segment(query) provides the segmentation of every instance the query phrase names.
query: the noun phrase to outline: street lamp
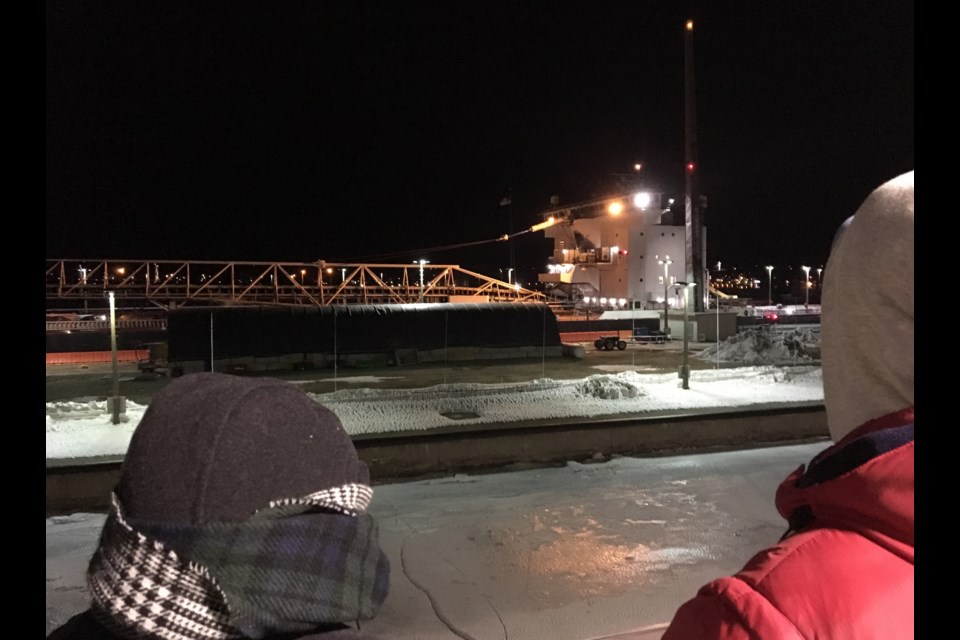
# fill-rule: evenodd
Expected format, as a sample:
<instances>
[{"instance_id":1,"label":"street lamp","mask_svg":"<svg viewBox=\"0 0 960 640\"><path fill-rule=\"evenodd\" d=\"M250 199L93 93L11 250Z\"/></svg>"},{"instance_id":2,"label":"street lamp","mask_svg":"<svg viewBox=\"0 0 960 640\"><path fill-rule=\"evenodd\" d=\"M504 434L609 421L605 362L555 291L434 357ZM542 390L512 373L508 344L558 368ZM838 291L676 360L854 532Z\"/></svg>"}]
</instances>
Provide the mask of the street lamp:
<instances>
[{"instance_id":1,"label":"street lamp","mask_svg":"<svg viewBox=\"0 0 960 640\"><path fill-rule=\"evenodd\" d=\"M809 290L810 286L809 273L811 267L807 266L800 267L804 270L805 274L805 305L808 306L809 304Z\"/></svg>"},{"instance_id":2,"label":"street lamp","mask_svg":"<svg viewBox=\"0 0 960 640\"><path fill-rule=\"evenodd\" d=\"M767 265L766 268L768 272L768 305L772 305L772 270L775 268L771 265Z\"/></svg>"},{"instance_id":3,"label":"street lamp","mask_svg":"<svg viewBox=\"0 0 960 640\"><path fill-rule=\"evenodd\" d=\"M423 289L424 285L424 265L430 261L422 259L418 260L419 268L419 282L421 290Z\"/></svg>"},{"instance_id":4,"label":"street lamp","mask_svg":"<svg viewBox=\"0 0 960 640\"><path fill-rule=\"evenodd\" d=\"M663 265L664 269L663 284L664 282L664 333L669 334L668 316L669 300L668 290L670 285L668 271L669 265L673 262L669 257L669 255L665 255L663 259L660 259L659 255L654 256L658 261L659 264Z\"/></svg>"},{"instance_id":5,"label":"street lamp","mask_svg":"<svg viewBox=\"0 0 960 640\"><path fill-rule=\"evenodd\" d=\"M689 289L695 286L696 283L690 283L678 281L675 286L683 288L684 296L683 342L683 355L682 364L680 368L680 376L682 379L682 389L689 389L689 377L690 371L688 362L689 352L688 341L689 293Z\"/></svg>"}]
</instances>

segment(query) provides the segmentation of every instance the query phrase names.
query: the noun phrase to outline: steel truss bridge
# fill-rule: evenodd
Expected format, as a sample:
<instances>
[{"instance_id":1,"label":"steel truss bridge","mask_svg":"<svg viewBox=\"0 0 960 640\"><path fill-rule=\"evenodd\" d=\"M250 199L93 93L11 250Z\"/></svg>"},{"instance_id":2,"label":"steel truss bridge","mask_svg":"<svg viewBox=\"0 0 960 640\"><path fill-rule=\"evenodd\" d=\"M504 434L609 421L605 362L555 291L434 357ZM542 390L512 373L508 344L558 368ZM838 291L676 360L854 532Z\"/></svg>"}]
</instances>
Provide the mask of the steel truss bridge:
<instances>
[{"instance_id":1,"label":"steel truss bridge","mask_svg":"<svg viewBox=\"0 0 960 640\"><path fill-rule=\"evenodd\" d=\"M362 304L397 304L469 301L510 302L544 302L543 294L452 265L423 263L401 264L382 264L325 262L214 262L208 261L47 259L46 264L46 296L48 311L53 307L76 302L104 308L112 291L117 307L130 308L144 307L168 310L189 305L277 305L316 306Z\"/></svg>"}]
</instances>

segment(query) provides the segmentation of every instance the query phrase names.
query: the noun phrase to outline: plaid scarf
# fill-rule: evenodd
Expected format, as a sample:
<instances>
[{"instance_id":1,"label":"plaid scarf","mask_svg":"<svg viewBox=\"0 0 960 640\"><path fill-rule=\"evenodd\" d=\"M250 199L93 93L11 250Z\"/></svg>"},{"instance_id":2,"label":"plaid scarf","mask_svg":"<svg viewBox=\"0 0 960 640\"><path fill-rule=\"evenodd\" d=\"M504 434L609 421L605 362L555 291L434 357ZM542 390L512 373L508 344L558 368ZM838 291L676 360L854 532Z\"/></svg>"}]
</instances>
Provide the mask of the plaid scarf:
<instances>
[{"instance_id":1,"label":"plaid scarf","mask_svg":"<svg viewBox=\"0 0 960 640\"><path fill-rule=\"evenodd\" d=\"M87 575L97 617L122 637L173 640L226 640L242 638L262 638L275 633L304 633L325 625L372 618L387 595L390 564L377 543L377 523L364 511L370 498L370 487L350 484L299 499L276 501L243 522L216 522L192 525L125 520L116 494Z\"/></svg>"}]
</instances>

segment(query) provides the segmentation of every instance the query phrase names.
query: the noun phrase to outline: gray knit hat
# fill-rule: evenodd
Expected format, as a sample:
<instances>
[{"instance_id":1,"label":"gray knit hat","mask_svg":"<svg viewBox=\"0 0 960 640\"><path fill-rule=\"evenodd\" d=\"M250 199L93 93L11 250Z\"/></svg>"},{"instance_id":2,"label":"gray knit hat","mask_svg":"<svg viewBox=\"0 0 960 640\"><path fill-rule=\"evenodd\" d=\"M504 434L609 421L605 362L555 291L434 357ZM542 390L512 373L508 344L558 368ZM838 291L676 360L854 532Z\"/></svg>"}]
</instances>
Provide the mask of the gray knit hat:
<instances>
[{"instance_id":1,"label":"gray knit hat","mask_svg":"<svg viewBox=\"0 0 960 640\"><path fill-rule=\"evenodd\" d=\"M118 495L129 518L196 524L214 521L240 521L274 501L299 498L323 489L352 484L369 485L369 473L336 415L310 398L297 385L276 379L241 377L216 373L198 373L175 379L154 396L132 438L122 468Z\"/></svg>"},{"instance_id":2,"label":"gray knit hat","mask_svg":"<svg viewBox=\"0 0 960 640\"><path fill-rule=\"evenodd\" d=\"M913 406L914 400L914 175L912 171L887 182L876 189L845 224L836 238L824 272L821 330L824 395L830 433L835 442L867 421Z\"/></svg>"},{"instance_id":3,"label":"gray knit hat","mask_svg":"<svg viewBox=\"0 0 960 640\"><path fill-rule=\"evenodd\" d=\"M232 640L239 637L263 638L318 631L348 631L350 622L374 618L389 589L389 561L379 546L376 520L365 512L372 495L368 471L336 416L293 384L276 379L239 377L215 373L201 373L177 378L152 399L131 440L100 540L88 566L87 580L93 601L92 616L119 637L176 640Z\"/></svg>"}]
</instances>

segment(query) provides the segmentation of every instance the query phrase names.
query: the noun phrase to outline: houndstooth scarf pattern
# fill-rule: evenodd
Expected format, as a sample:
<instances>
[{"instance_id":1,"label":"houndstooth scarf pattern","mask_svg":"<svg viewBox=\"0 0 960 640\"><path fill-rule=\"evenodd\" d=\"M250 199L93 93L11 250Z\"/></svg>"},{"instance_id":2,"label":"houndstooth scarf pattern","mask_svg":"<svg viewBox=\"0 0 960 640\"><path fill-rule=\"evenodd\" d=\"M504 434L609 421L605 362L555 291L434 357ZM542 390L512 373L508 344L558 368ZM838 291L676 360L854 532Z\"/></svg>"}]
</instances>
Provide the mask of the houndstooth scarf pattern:
<instances>
[{"instance_id":1,"label":"houndstooth scarf pattern","mask_svg":"<svg viewBox=\"0 0 960 640\"><path fill-rule=\"evenodd\" d=\"M376 526L372 518L364 513L373 491L364 485L348 485L321 491L305 497L275 501L245 522L198 525L134 522L125 518L117 495L112 496L112 507L87 575L97 617L118 634L127 638L159 638L163 640L227 640L262 637L276 632L305 632L324 624L371 618L385 598L390 569L386 557L378 548Z\"/></svg>"},{"instance_id":2,"label":"houndstooth scarf pattern","mask_svg":"<svg viewBox=\"0 0 960 640\"><path fill-rule=\"evenodd\" d=\"M294 505L311 506L327 509L355 517L360 513L365 512L372 498L372 488L362 484L353 483L326 489L313 493L301 498L287 499L273 501L269 504L268 509Z\"/></svg>"}]
</instances>

